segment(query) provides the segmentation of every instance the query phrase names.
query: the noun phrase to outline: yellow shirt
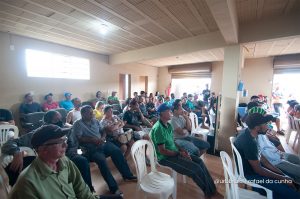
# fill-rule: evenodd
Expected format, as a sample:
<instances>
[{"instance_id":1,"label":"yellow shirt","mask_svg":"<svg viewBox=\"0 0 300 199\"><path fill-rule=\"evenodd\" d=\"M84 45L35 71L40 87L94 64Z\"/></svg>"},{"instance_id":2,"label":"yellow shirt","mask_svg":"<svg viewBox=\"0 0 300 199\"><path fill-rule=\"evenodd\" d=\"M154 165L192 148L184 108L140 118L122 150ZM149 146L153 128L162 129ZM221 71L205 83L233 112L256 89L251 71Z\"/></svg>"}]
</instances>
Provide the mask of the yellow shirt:
<instances>
[{"instance_id":1,"label":"yellow shirt","mask_svg":"<svg viewBox=\"0 0 300 199\"><path fill-rule=\"evenodd\" d=\"M104 113L99 111L99 110L94 109L93 111L95 116L95 119L100 120L98 121L102 120Z\"/></svg>"}]
</instances>

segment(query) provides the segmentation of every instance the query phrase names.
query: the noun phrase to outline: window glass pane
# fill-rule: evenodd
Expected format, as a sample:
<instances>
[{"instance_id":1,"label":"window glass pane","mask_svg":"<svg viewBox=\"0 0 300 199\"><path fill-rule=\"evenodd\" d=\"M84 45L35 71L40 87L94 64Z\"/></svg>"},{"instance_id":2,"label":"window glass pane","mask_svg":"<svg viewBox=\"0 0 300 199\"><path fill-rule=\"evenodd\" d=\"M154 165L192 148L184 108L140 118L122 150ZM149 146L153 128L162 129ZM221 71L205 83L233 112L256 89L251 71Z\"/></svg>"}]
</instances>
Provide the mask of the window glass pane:
<instances>
[{"instance_id":1,"label":"window glass pane","mask_svg":"<svg viewBox=\"0 0 300 199\"><path fill-rule=\"evenodd\" d=\"M27 76L32 77L39 77L56 78L77 79L81 79L90 80L90 64L88 59L83 58L64 55L40 51L35 50L27 49L25 53L26 61L27 72Z\"/></svg>"}]
</instances>

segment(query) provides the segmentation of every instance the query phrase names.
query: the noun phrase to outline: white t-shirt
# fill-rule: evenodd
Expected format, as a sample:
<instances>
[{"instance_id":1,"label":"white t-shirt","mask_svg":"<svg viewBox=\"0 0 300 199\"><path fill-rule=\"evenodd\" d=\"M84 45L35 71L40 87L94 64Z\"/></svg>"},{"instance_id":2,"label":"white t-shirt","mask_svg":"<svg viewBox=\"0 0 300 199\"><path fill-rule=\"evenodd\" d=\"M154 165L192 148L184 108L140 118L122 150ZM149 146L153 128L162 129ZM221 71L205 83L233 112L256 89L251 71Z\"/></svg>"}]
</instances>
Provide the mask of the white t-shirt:
<instances>
[{"instance_id":1,"label":"white t-shirt","mask_svg":"<svg viewBox=\"0 0 300 199\"><path fill-rule=\"evenodd\" d=\"M171 119L171 124L173 128L174 132L174 138L183 138L189 135L189 133L186 128L185 130L186 121L184 117L180 115L177 117L178 116L173 116ZM176 129L179 128L183 129L184 133L184 135L179 134L174 130Z\"/></svg>"}]
</instances>

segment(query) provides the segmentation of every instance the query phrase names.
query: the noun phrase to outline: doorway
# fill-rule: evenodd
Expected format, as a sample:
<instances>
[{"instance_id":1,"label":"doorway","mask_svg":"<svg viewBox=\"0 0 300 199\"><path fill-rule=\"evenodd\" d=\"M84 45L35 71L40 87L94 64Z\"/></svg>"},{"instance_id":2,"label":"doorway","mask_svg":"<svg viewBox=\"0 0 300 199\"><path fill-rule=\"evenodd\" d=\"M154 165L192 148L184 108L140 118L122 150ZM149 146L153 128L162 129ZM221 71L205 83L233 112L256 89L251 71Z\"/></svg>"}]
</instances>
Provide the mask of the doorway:
<instances>
[{"instance_id":1,"label":"doorway","mask_svg":"<svg viewBox=\"0 0 300 199\"><path fill-rule=\"evenodd\" d=\"M185 91L188 94L197 94L201 97L198 98L202 100L202 92L205 88L206 89L205 85L208 84L210 89L211 82L211 78L183 78L179 79L180 78L176 79L172 79L171 89L171 93L174 93L176 97L176 98L180 98Z\"/></svg>"}]
</instances>

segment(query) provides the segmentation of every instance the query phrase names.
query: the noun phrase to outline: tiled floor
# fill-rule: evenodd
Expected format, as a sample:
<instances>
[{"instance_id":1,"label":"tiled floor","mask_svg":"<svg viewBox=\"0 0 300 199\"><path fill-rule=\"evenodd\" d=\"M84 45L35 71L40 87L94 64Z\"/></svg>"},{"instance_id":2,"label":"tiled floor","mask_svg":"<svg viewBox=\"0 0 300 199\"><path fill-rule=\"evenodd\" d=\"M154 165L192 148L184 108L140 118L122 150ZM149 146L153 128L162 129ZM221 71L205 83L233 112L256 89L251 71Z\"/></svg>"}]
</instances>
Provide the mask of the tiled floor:
<instances>
[{"instance_id":1,"label":"tiled floor","mask_svg":"<svg viewBox=\"0 0 300 199\"><path fill-rule=\"evenodd\" d=\"M205 198L203 193L191 179L187 177L187 184L183 183L182 175L178 175L177 186L177 199L188 199ZM121 177L121 176L114 166L111 161L108 161L111 169L112 169L114 177L118 181L120 190L124 191L124 199L136 199L143 198L143 192L137 189L137 183L133 182L124 182ZM221 159L218 157L206 154L204 158L205 163L211 175L214 180L219 179L224 179L222 164ZM91 167L93 184L98 194L108 193L108 189L102 177L96 164L91 163ZM217 190L221 194L213 198L222 198L225 192L225 188L224 184L216 184ZM131 169L135 174L135 169L133 161L129 157L129 161ZM159 170L170 174L169 170L159 168ZM153 197L147 197L150 199Z\"/></svg>"}]
</instances>

